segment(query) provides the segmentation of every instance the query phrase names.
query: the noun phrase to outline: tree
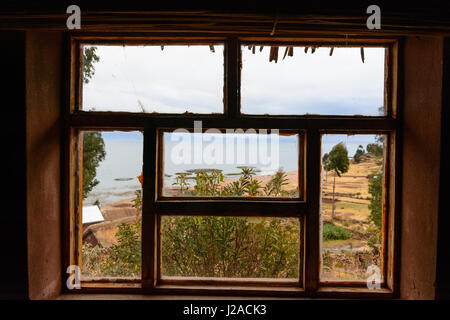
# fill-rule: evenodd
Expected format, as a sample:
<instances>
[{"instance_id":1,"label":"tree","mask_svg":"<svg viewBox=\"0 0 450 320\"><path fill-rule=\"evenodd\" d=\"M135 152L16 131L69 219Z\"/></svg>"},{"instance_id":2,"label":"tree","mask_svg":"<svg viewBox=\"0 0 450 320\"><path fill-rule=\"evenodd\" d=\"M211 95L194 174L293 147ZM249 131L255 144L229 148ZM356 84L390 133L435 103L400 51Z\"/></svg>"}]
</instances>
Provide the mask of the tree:
<instances>
[{"instance_id":1,"label":"tree","mask_svg":"<svg viewBox=\"0 0 450 320\"><path fill-rule=\"evenodd\" d=\"M348 172L349 166L348 151L344 144L341 142L334 146L329 154L329 159L328 157L330 171L334 169L335 173L333 183L333 189L332 212L332 219L334 219L335 201L335 181L336 175L339 177L344 173Z\"/></svg>"},{"instance_id":2,"label":"tree","mask_svg":"<svg viewBox=\"0 0 450 320\"><path fill-rule=\"evenodd\" d=\"M371 195L370 200L369 206L370 212L368 219L369 223L373 221L373 226L369 225L368 232L370 233L370 237L368 239L368 245L373 251L375 255L381 254L381 248L382 234L381 230L382 226L382 183L383 171L380 169L379 171L369 176L369 194Z\"/></svg>"},{"instance_id":3,"label":"tree","mask_svg":"<svg viewBox=\"0 0 450 320\"><path fill-rule=\"evenodd\" d=\"M322 158L322 162L324 170L325 170L326 176L326 183L327 181L327 175L328 171L330 171L331 170L329 164L329 154L327 153L325 153Z\"/></svg>"},{"instance_id":4,"label":"tree","mask_svg":"<svg viewBox=\"0 0 450 320\"><path fill-rule=\"evenodd\" d=\"M360 163L361 159L361 156L365 154L364 147L361 145L359 145L358 149L357 149L353 158L355 163Z\"/></svg>"},{"instance_id":5,"label":"tree","mask_svg":"<svg viewBox=\"0 0 450 320\"><path fill-rule=\"evenodd\" d=\"M369 208L371 212L369 216L369 220L373 222L379 229L381 229L382 219L382 185L383 169L382 165L380 169L372 173L369 177L369 189L368 191L371 196L370 201ZM378 158L383 156L383 137L384 136L380 135L375 137L376 143L368 145L367 148L369 150Z\"/></svg>"},{"instance_id":6,"label":"tree","mask_svg":"<svg viewBox=\"0 0 450 320\"><path fill-rule=\"evenodd\" d=\"M95 72L94 63L99 61L100 57L95 54L97 47L86 47L88 48L84 48L83 53L83 82L87 84L94 74Z\"/></svg>"},{"instance_id":7,"label":"tree","mask_svg":"<svg viewBox=\"0 0 450 320\"><path fill-rule=\"evenodd\" d=\"M369 186L368 191L370 195L370 202L368 207L370 211L368 218L369 223L373 222L374 226L369 226L368 231L371 235L368 240L368 244L372 249L375 254L381 254L382 228L382 208L383 170L382 161L380 161L381 168L369 175ZM383 156L383 135L378 135L375 139L376 143L368 145L367 148L372 154L379 158Z\"/></svg>"},{"instance_id":8,"label":"tree","mask_svg":"<svg viewBox=\"0 0 450 320\"><path fill-rule=\"evenodd\" d=\"M266 196L278 196L285 195L286 193L283 189L282 191L283 186L288 184L287 180L288 181L286 173L284 172L282 168L280 168L275 174L272 178L272 180L267 183L264 189Z\"/></svg>"},{"instance_id":9,"label":"tree","mask_svg":"<svg viewBox=\"0 0 450 320\"><path fill-rule=\"evenodd\" d=\"M371 196L370 201L369 208L371 212L369 215L369 220L373 222L378 228L381 228L382 220L382 178L383 174L381 170L376 173L369 176L369 193Z\"/></svg>"},{"instance_id":10,"label":"tree","mask_svg":"<svg viewBox=\"0 0 450 320\"><path fill-rule=\"evenodd\" d=\"M367 152L373 154L375 157L380 158L383 156L383 145L384 139L383 135L378 135L376 136L375 137L375 143L368 144L366 147Z\"/></svg>"},{"instance_id":11,"label":"tree","mask_svg":"<svg viewBox=\"0 0 450 320\"><path fill-rule=\"evenodd\" d=\"M95 179L96 174L96 170L100 162L104 160L106 154L104 148L104 142L100 132L84 132L83 135L83 199L85 199L90 191L100 182ZM95 54L97 47L89 47L83 49L83 82L87 84L94 74L95 72L94 63L99 61L100 58Z\"/></svg>"},{"instance_id":12,"label":"tree","mask_svg":"<svg viewBox=\"0 0 450 320\"><path fill-rule=\"evenodd\" d=\"M87 131L83 133L83 199L85 199L89 193L99 182L96 178L96 170L100 162L104 160L106 154L105 149L105 145L102 137L100 132L93 132Z\"/></svg>"},{"instance_id":13,"label":"tree","mask_svg":"<svg viewBox=\"0 0 450 320\"><path fill-rule=\"evenodd\" d=\"M366 148L367 152L372 154L376 157L378 158L383 156L383 149L382 145L374 143L370 143L372 144L368 144Z\"/></svg>"}]
</instances>

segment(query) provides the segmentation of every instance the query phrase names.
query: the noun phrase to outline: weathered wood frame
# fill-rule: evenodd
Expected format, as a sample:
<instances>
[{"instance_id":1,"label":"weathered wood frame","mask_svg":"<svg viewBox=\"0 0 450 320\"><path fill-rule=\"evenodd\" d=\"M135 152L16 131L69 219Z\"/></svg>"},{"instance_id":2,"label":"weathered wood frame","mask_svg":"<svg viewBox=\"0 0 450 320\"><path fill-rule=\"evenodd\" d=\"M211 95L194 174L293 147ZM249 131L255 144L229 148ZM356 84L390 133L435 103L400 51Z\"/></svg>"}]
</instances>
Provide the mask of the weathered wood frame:
<instances>
[{"instance_id":1,"label":"weathered wood frame","mask_svg":"<svg viewBox=\"0 0 450 320\"><path fill-rule=\"evenodd\" d=\"M214 200L215 202L222 201L225 203L232 204L232 200L239 201L244 199L248 201L249 206L246 211L251 210L253 206L259 210L274 212L274 214L279 211L282 216L284 207L289 208L288 206L280 205L280 201L294 201L297 206L304 203L304 157L305 153L304 134L301 130L277 129L280 135L297 135L298 157L299 162L298 167L302 169L298 171L298 187L299 193L298 197L291 197L287 198L277 197L222 197L218 196L210 197L201 197L197 196L185 197L179 196L175 198L163 195L164 175L164 143L163 138L165 133L173 132L177 127L171 128L158 128L158 148L157 152L158 156L158 173L156 197L160 207L158 211L169 212L172 210L178 211L176 203L181 204L183 209L183 214L198 214L199 210L201 211L201 205L208 203L200 200ZM264 204L258 207L250 202L268 202L268 208ZM200 207L195 207L193 212L190 212L190 207L192 203L199 203ZM213 128L221 131L226 136L225 128ZM194 132L193 128L182 128L190 132ZM230 209L227 215L233 215L235 211ZM202 128L202 132L206 131L211 128ZM271 202L275 202L275 206L271 206ZM270 130L266 130L268 134L272 133ZM258 131L258 128L251 128ZM188 203L183 202L188 201Z\"/></svg>"},{"instance_id":2,"label":"weathered wood frame","mask_svg":"<svg viewBox=\"0 0 450 320\"><path fill-rule=\"evenodd\" d=\"M122 292L142 293L248 295L327 297L395 297L398 293L399 221L400 137L401 115L398 76L400 66L398 61L399 43L398 39L360 38L353 39L334 37L320 38L284 38L217 36L176 37L169 35L143 35L129 36L108 34L104 36L98 35L73 36L69 38L67 88L67 103L64 109L66 140L65 152L63 156L64 165L63 236L63 269L80 259L79 245L80 237L79 231L81 200L77 195L76 181L80 178L77 166L78 133L83 130L138 130L144 132L144 175L142 241L142 279L100 279L83 283L80 292ZM171 201L157 199L160 137L159 130L166 128L192 128L194 120L201 120L204 128L270 128L298 130L301 134L304 153L299 153L299 172L303 173L304 198L297 201L284 201L280 199L257 201L246 199L187 199ZM240 114L240 81L241 45L250 43L266 45L353 46L383 46L387 48L386 61L385 96L386 116L357 116L281 115L265 116ZM81 103L81 43L98 44L203 44L224 43L224 113L219 115L189 114L149 114L118 112L85 112L77 108ZM388 136L385 158L385 200L383 213L385 217L384 265L383 269L384 281L381 290L368 290L365 283L354 281L320 281L320 267L321 263L319 206L320 200L321 135L325 133L382 133ZM300 219L300 276L298 281L241 279L166 279L159 274L159 244L160 216L166 214L229 215L235 212L245 212L241 216L256 215L295 217Z\"/></svg>"}]
</instances>

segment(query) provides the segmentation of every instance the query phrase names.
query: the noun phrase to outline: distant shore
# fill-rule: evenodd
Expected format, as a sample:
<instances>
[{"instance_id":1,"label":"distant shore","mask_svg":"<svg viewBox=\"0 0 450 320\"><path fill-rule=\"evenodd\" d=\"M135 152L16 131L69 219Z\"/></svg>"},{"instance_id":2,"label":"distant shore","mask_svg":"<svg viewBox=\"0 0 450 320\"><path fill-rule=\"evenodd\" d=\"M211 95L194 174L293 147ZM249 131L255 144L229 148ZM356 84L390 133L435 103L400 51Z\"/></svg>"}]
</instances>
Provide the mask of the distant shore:
<instances>
[{"instance_id":1,"label":"distant shore","mask_svg":"<svg viewBox=\"0 0 450 320\"><path fill-rule=\"evenodd\" d=\"M290 171L286 173L287 184L283 186L283 189L289 192L297 191L298 187L298 171ZM164 186L164 196L180 196L181 191L179 186ZM253 178L259 182L262 188L272 179L274 175L254 175ZM222 186L224 186L235 181L239 181L239 178L224 178L224 181L219 184ZM187 190L193 190L193 186L189 185Z\"/></svg>"}]
</instances>

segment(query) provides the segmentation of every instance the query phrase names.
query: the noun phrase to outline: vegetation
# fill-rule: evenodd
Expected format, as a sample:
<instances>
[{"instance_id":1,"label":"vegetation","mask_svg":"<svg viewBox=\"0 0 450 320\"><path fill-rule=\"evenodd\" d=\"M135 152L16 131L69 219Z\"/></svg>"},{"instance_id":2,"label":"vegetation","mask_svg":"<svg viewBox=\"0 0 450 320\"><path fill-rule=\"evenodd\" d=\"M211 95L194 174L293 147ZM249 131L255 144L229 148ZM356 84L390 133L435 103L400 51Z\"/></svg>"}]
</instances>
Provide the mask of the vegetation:
<instances>
[{"instance_id":1,"label":"vegetation","mask_svg":"<svg viewBox=\"0 0 450 320\"><path fill-rule=\"evenodd\" d=\"M371 143L373 144L368 144L366 147L367 152L372 154L378 158L383 156L383 149L382 145L375 143Z\"/></svg>"},{"instance_id":2,"label":"vegetation","mask_svg":"<svg viewBox=\"0 0 450 320\"><path fill-rule=\"evenodd\" d=\"M358 149L357 149L353 158L354 162L355 163L357 164L361 162L361 158L365 153L364 147L361 145L359 145Z\"/></svg>"},{"instance_id":3,"label":"vegetation","mask_svg":"<svg viewBox=\"0 0 450 320\"><path fill-rule=\"evenodd\" d=\"M324 241L335 240L345 240L350 239L351 234L349 230L339 226L337 226L331 223L326 223L326 221L323 225L323 239Z\"/></svg>"},{"instance_id":4,"label":"vegetation","mask_svg":"<svg viewBox=\"0 0 450 320\"><path fill-rule=\"evenodd\" d=\"M371 196L369 200L370 201L369 206L370 213L368 217L369 222L374 224L368 229L371 235L368 241L368 244L376 255L381 254L382 228L382 205L383 201L382 197L383 181L383 166L381 166L379 170L372 173L369 177L369 193ZM382 163L383 151L383 147L381 143L383 142L383 136L378 136L376 139L377 144L371 144L370 151L378 158L380 163ZM367 148L369 151L369 144Z\"/></svg>"},{"instance_id":5,"label":"vegetation","mask_svg":"<svg viewBox=\"0 0 450 320\"><path fill-rule=\"evenodd\" d=\"M332 209L332 213L331 216L333 220L335 217L335 186L336 174L339 178L342 174L347 172L349 168L348 152L346 147L342 142L335 145L327 156L326 166L326 170L335 172L333 183Z\"/></svg>"},{"instance_id":6,"label":"vegetation","mask_svg":"<svg viewBox=\"0 0 450 320\"><path fill-rule=\"evenodd\" d=\"M104 266L105 271L112 276L140 276L141 266L141 220L140 220L134 224L124 223L119 225L116 235L117 243L112 245L108 250L109 258L107 262Z\"/></svg>"},{"instance_id":7,"label":"vegetation","mask_svg":"<svg viewBox=\"0 0 450 320\"><path fill-rule=\"evenodd\" d=\"M287 184L287 182L286 173L281 169L277 171L277 172L270 182L268 182L264 189L264 191L265 195L270 196L278 196L287 195L286 191L282 190L282 187Z\"/></svg>"},{"instance_id":8,"label":"vegetation","mask_svg":"<svg viewBox=\"0 0 450 320\"><path fill-rule=\"evenodd\" d=\"M87 84L94 74L95 72L94 63L99 61L100 58L96 54L97 47L89 47L83 49L83 63L82 67L83 82Z\"/></svg>"},{"instance_id":9,"label":"vegetation","mask_svg":"<svg viewBox=\"0 0 450 320\"><path fill-rule=\"evenodd\" d=\"M246 277L259 277L292 278L298 277L299 227L299 221L295 219L275 218L224 217L202 216L190 217L184 216L163 216L162 221L162 258L163 274L167 276ZM223 195L230 196L245 195L249 196L262 195L280 196L288 193L283 188L287 182L286 173L280 168L263 189L255 177L256 170L251 167L239 167L241 171L237 180L223 185L223 173L219 170L210 169L192 170L186 173L178 173L175 184L180 186L180 192L186 194L190 192L200 196ZM101 248L83 245L83 276L138 276L140 272L141 250L141 218L134 224L120 224L116 235L117 243L109 248ZM137 189L134 204L139 213L142 209L142 191ZM188 189L187 179L196 183Z\"/></svg>"},{"instance_id":10,"label":"vegetation","mask_svg":"<svg viewBox=\"0 0 450 320\"><path fill-rule=\"evenodd\" d=\"M298 245L299 224L282 218L255 218L199 216L195 217L181 216L167 216L163 218L162 235L162 256L163 274L167 276L227 277L251 277L293 278L298 276Z\"/></svg>"},{"instance_id":11,"label":"vegetation","mask_svg":"<svg viewBox=\"0 0 450 320\"><path fill-rule=\"evenodd\" d=\"M376 157L378 158L382 158L383 156L383 137L382 135L378 135L375 139L376 140L375 143L368 144L366 147L367 152L372 154Z\"/></svg>"},{"instance_id":12,"label":"vegetation","mask_svg":"<svg viewBox=\"0 0 450 320\"><path fill-rule=\"evenodd\" d=\"M381 267L382 257L382 212L383 172L383 135L375 136L375 142L367 145L366 149L360 145L354 155L352 165L368 161L350 174L362 175L364 169L375 168L368 172L368 197L362 197L360 192L355 194L350 192L354 186L358 188L359 184L352 184L350 176L346 179L344 188L339 190L340 197L339 207L343 215L323 223L323 234L324 248L322 254L323 270L325 279L336 279L349 280L358 279L362 280L367 278L366 271L368 266L373 264ZM331 212L335 201L324 202L322 207L326 212ZM331 170L329 155L322 159L324 170ZM368 201L352 202L351 198ZM331 192L327 191L331 197Z\"/></svg>"},{"instance_id":13,"label":"vegetation","mask_svg":"<svg viewBox=\"0 0 450 320\"><path fill-rule=\"evenodd\" d=\"M166 276L215 277L249 277L298 278L299 248L299 220L278 218L221 217L205 216L164 216L162 220L161 241L162 274ZM382 169L369 175L369 209L368 226L356 241L352 238L353 228L343 222L343 226L332 223L325 222L323 226L323 241L352 241L349 248L338 254L325 250L323 258L324 267L338 270L343 269L354 271L356 277L363 279L365 268L371 263L381 260L382 192ZM240 172L233 181L226 183L222 171L213 169L193 170L177 174L174 185L180 186L180 194L204 196L282 196L289 193L284 188L287 182L286 173L280 169L264 187L255 176L257 171L252 167L240 167ZM116 235L117 243L108 248L93 247L88 244L83 244L83 276L139 276L141 272L141 220L139 215L136 223L120 224ZM338 176L348 171L349 167L346 149L342 144L337 144L323 161L329 171L334 170ZM362 240L372 249L371 253L364 251L352 252L352 244ZM137 190L134 205L139 213L142 209L142 190ZM333 194L335 182L333 180ZM334 194L332 207L334 207Z\"/></svg>"},{"instance_id":14,"label":"vegetation","mask_svg":"<svg viewBox=\"0 0 450 320\"><path fill-rule=\"evenodd\" d=\"M382 180L383 174L380 170L380 172L373 174L369 175L369 194L371 195L370 199L369 208L370 212L369 216L369 220L375 224L379 228L381 228L382 222Z\"/></svg>"},{"instance_id":15,"label":"vegetation","mask_svg":"<svg viewBox=\"0 0 450 320\"><path fill-rule=\"evenodd\" d=\"M326 183L327 181L327 177L328 171L332 170L331 169L329 159L329 154L327 153L325 153L322 158L322 164L324 171L325 169L326 177Z\"/></svg>"},{"instance_id":16,"label":"vegetation","mask_svg":"<svg viewBox=\"0 0 450 320\"><path fill-rule=\"evenodd\" d=\"M83 199L86 198L89 193L99 182L96 178L96 170L100 162L104 160L106 154L104 141L102 137L100 132L87 132L83 132Z\"/></svg>"},{"instance_id":17,"label":"vegetation","mask_svg":"<svg viewBox=\"0 0 450 320\"><path fill-rule=\"evenodd\" d=\"M287 176L283 169L279 169L268 183L263 188L260 182L254 177L257 172L254 167L242 166L237 168L242 171L232 175L240 176L234 181L224 184L224 176L221 169L195 169L180 173L176 173L176 179L172 185L179 186L181 195L196 196L248 196L252 197L259 196L288 196L292 193L282 188L288 184ZM194 186L190 188L190 181L194 182Z\"/></svg>"},{"instance_id":18,"label":"vegetation","mask_svg":"<svg viewBox=\"0 0 450 320\"><path fill-rule=\"evenodd\" d=\"M85 199L89 193L99 182L99 181L95 179L96 174L96 170L100 162L104 160L106 154L104 142L100 132L83 132L83 199ZM99 61L99 57L95 53L97 47L91 47L89 48L84 48L83 55L83 70L82 74L84 83L88 83L95 72L94 63Z\"/></svg>"}]
</instances>

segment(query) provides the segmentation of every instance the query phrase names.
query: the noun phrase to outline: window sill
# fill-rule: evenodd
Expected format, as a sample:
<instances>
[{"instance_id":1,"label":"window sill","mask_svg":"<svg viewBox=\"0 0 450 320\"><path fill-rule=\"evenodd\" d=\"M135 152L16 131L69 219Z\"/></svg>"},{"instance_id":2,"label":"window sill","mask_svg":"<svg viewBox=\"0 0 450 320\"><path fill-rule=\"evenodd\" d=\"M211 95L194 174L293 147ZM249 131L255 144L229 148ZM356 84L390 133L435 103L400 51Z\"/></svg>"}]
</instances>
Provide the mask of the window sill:
<instances>
[{"instance_id":1,"label":"window sill","mask_svg":"<svg viewBox=\"0 0 450 320\"><path fill-rule=\"evenodd\" d=\"M189 299L233 299L243 297L247 299L255 298L278 299L309 299L313 298L326 299L390 299L395 298L394 292L388 288L374 289L370 289L363 287L322 287L316 292L307 296L304 289L292 287L248 286L225 286L187 285L162 284L157 286L153 289L148 289L142 288L140 284L134 283L91 283L84 284L82 289L61 294L58 298L63 300L106 299L120 300L125 299L137 300L158 299L166 300Z\"/></svg>"}]
</instances>

